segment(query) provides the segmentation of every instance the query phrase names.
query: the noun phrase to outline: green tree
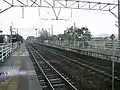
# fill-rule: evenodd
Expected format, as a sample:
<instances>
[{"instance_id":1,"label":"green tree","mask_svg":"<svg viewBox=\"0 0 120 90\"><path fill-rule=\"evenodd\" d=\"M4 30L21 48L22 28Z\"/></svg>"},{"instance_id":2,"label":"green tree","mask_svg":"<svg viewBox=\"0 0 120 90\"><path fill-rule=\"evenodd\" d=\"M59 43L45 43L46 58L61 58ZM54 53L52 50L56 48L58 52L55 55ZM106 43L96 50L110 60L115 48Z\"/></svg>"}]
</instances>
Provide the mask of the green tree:
<instances>
[{"instance_id":1,"label":"green tree","mask_svg":"<svg viewBox=\"0 0 120 90\"><path fill-rule=\"evenodd\" d=\"M66 28L68 29L64 31L64 38L65 38L70 41L75 39L76 40L80 40L85 41L90 40L92 35L91 34L87 27L78 28L76 27L71 26L70 28Z\"/></svg>"},{"instance_id":2,"label":"green tree","mask_svg":"<svg viewBox=\"0 0 120 90\"><path fill-rule=\"evenodd\" d=\"M43 29L40 31L39 30L39 34L40 36L36 39L39 39L41 41L48 40L50 35L49 36L49 32L47 30Z\"/></svg>"},{"instance_id":3,"label":"green tree","mask_svg":"<svg viewBox=\"0 0 120 90\"><path fill-rule=\"evenodd\" d=\"M81 27L83 28L79 29L80 28L76 29L77 38L76 36L77 40L81 40L85 41L90 40L92 35L91 34L87 27Z\"/></svg>"}]
</instances>

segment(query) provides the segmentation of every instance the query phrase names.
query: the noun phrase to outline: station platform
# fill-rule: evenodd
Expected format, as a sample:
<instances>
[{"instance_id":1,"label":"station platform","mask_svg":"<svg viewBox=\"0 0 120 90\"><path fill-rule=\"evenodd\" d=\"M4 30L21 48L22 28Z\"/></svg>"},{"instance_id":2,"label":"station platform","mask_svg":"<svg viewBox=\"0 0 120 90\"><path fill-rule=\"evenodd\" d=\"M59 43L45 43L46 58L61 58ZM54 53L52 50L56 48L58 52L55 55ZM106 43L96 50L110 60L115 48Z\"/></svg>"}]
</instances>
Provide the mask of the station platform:
<instances>
[{"instance_id":1,"label":"station platform","mask_svg":"<svg viewBox=\"0 0 120 90\"><path fill-rule=\"evenodd\" d=\"M113 54L117 56L120 56L120 50L115 50L113 53L113 50L109 50L99 49L82 49L80 50L87 51L91 51L92 52L105 54L109 55L113 55Z\"/></svg>"},{"instance_id":2,"label":"station platform","mask_svg":"<svg viewBox=\"0 0 120 90\"><path fill-rule=\"evenodd\" d=\"M0 64L0 90L42 90L38 79L33 66L32 63L31 58L30 60L29 54L26 47L24 43L22 43L17 49L13 51L13 52L5 61L1 66Z\"/></svg>"}]
</instances>

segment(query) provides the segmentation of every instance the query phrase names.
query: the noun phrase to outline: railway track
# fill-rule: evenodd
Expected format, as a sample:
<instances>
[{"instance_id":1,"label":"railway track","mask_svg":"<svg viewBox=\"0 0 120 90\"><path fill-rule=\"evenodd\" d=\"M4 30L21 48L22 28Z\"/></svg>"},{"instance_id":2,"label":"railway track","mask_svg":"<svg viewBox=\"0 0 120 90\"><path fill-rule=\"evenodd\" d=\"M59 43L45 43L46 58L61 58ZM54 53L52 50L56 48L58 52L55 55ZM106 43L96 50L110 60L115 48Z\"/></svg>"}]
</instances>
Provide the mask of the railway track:
<instances>
[{"instance_id":1,"label":"railway track","mask_svg":"<svg viewBox=\"0 0 120 90\"><path fill-rule=\"evenodd\" d=\"M72 58L70 58L66 56L63 54L56 52L52 50L47 50L50 52L60 56L68 59L73 62L83 66L90 69L102 74L111 78L112 78L112 68L110 69L111 68L106 68L106 67L95 64L87 61L84 61L80 59L75 59L75 60ZM120 73L118 73L115 69L114 76L115 74L115 79L120 81L120 76L119 78Z\"/></svg>"},{"instance_id":2,"label":"railway track","mask_svg":"<svg viewBox=\"0 0 120 90\"><path fill-rule=\"evenodd\" d=\"M34 48L31 46L27 44L27 47L33 59L33 61L37 75L38 75L38 78L41 84L42 89L45 90L76 90L78 89L74 86L75 84L71 79L58 72L43 56Z\"/></svg>"},{"instance_id":3,"label":"railway track","mask_svg":"<svg viewBox=\"0 0 120 90\"><path fill-rule=\"evenodd\" d=\"M54 54L69 60L72 62L80 65L87 68L99 73L104 75L110 78L112 78L112 70L110 68L106 68L106 67L95 64L87 61L84 61L80 59L75 59L71 57L66 56L64 53L54 51L53 49L46 49L48 52L53 53L54 53ZM115 71L115 78L114 76L115 80L116 80L120 81L120 77L119 76L120 74L116 74L119 72Z\"/></svg>"}]
</instances>

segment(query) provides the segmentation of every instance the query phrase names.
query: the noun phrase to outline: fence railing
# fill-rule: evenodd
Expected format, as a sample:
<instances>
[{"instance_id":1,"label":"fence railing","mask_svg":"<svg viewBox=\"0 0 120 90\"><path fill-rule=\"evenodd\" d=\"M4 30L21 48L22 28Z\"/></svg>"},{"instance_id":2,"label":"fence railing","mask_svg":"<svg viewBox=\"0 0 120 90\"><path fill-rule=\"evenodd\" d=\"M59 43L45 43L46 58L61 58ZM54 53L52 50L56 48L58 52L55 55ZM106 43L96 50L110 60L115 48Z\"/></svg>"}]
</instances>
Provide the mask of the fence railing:
<instances>
[{"instance_id":1,"label":"fence railing","mask_svg":"<svg viewBox=\"0 0 120 90\"><path fill-rule=\"evenodd\" d=\"M36 41L38 42L34 42L36 43L45 45L50 46L55 48L59 48L64 49L70 51L68 50L75 52L80 52L78 53L86 55L99 58L109 60L113 60L114 57L115 62L119 62L120 64L120 41L98 41L100 42L96 41L85 41L87 42L83 41L85 42L79 41L74 42L64 41L49 41L45 42L47 41L40 43L42 42ZM102 50L103 48L105 50ZM78 49L80 50L75 50ZM101 50L99 50L100 48Z\"/></svg>"},{"instance_id":2,"label":"fence railing","mask_svg":"<svg viewBox=\"0 0 120 90\"><path fill-rule=\"evenodd\" d=\"M5 58L6 58L11 54L13 50L17 48L19 42L14 42L16 43L10 43L4 44L0 44L0 63L3 62L4 62Z\"/></svg>"},{"instance_id":3,"label":"fence railing","mask_svg":"<svg viewBox=\"0 0 120 90\"><path fill-rule=\"evenodd\" d=\"M71 47L81 49L99 49L110 50L114 50L112 49L116 50L120 50L120 41L109 41L111 40L107 41L61 41L58 40L54 41L49 41L44 43L48 43L54 45L65 47Z\"/></svg>"}]
</instances>

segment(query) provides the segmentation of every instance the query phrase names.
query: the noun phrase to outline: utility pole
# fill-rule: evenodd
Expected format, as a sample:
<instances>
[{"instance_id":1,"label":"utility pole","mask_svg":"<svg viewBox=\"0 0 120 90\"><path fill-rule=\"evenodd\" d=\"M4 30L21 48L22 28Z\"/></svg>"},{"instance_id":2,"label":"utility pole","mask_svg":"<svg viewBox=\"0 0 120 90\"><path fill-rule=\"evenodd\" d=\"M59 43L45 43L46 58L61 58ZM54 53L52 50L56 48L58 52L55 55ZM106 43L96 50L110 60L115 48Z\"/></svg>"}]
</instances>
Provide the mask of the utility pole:
<instances>
[{"instance_id":1,"label":"utility pole","mask_svg":"<svg viewBox=\"0 0 120 90\"><path fill-rule=\"evenodd\" d=\"M114 90L115 87L114 82L115 84L114 79L114 68L115 70L114 66L115 68L114 64L115 66L114 61L115 49L115 40L113 40L113 52L112 65L112 90ZM120 40L120 0L118 0L118 40Z\"/></svg>"},{"instance_id":2,"label":"utility pole","mask_svg":"<svg viewBox=\"0 0 120 90\"><path fill-rule=\"evenodd\" d=\"M118 0L118 40L120 40L120 0Z\"/></svg>"},{"instance_id":3,"label":"utility pole","mask_svg":"<svg viewBox=\"0 0 120 90\"><path fill-rule=\"evenodd\" d=\"M76 25L74 21L74 23L74 47L75 45L75 31Z\"/></svg>"},{"instance_id":4,"label":"utility pole","mask_svg":"<svg viewBox=\"0 0 120 90\"><path fill-rule=\"evenodd\" d=\"M18 27L17 29L17 35L18 33Z\"/></svg>"},{"instance_id":5,"label":"utility pole","mask_svg":"<svg viewBox=\"0 0 120 90\"><path fill-rule=\"evenodd\" d=\"M36 39L37 37L37 29L35 29L36 31Z\"/></svg>"},{"instance_id":6,"label":"utility pole","mask_svg":"<svg viewBox=\"0 0 120 90\"><path fill-rule=\"evenodd\" d=\"M10 43L12 44L12 48L13 48L12 37L12 26L10 26Z\"/></svg>"},{"instance_id":7,"label":"utility pole","mask_svg":"<svg viewBox=\"0 0 120 90\"><path fill-rule=\"evenodd\" d=\"M51 36L53 36L53 24L51 24Z\"/></svg>"},{"instance_id":8,"label":"utility pole","mask_svg":"<svg viewBox=\"0 0 120 90\"><path fill-rule=\"evenodd\" d=\"M50 37L50 28L48 28L48 31Z\"/></svg>"}]
</instances>

